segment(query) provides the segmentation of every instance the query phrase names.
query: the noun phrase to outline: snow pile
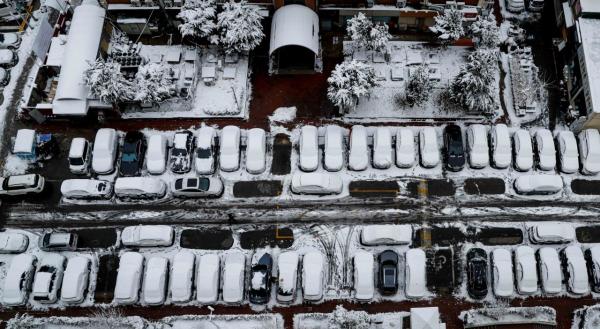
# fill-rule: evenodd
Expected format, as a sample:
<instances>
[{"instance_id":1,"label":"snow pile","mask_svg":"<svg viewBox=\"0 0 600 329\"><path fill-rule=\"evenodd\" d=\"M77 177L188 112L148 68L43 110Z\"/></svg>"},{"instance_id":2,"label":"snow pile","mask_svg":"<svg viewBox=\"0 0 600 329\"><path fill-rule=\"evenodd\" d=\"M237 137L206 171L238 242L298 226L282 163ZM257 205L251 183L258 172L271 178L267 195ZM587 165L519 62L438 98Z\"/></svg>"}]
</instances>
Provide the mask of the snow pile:
<instances>
[{"instance_id":1,"label":"snow pile","mask_svg":"<svg viewBox=\"0 0 600 329\"><path fill-rule=\"evenodd\" d=\"M251 282L251 286L253 290L259 290L262 288L262 284L264 280L264 278L266 274L262 272L255 272L252 277Z\"/></svg>"},{"instance_id":2,"label":"snow pile","mask_svg":"<svg viewBox=\"0 0 600 329\"><path fill-rule=\"evenodd\" d=\"M249 329L254 329L258 328L265 329L283 329L284 322L281 314L258 314L254 315L188 315L163 318L160 322L165 324L164 327L176 329L203 328L226 328Z\"/></svg>"},{"instance_id":3,"label":"snow pile","mask_svg":"<svg viewBox=\"0 0 600 329\"><path fill-rule=\"evenodd\" d=\"M278 122L285 123L294 121L296 117L297 109L296 107L279 107L281 108L277 108L269 118L270 122Z\"/></svg>"},{"instance_id":4,"label":"snow pile","mask_svg":"<svg viewBox=\"0 0 600 329\"><path fill-rule=\"evenodd\" d=\"M472 328L488 326L515 324L535 324L557 326L556 317L556 312L552 307L538 306L536 307L519 307L497 308L487 308L475 309L461 312L459 318L464 322L464 328Z\"/></svg>"},{"instance_id":5,"label":"snow pile","mask_svg":"<svg viewBox=\"0 0 600 329\"><path fill-rule=\"evenodd\" d=\"M583 308L574 311L574 315L572 329L596 329L600 327L600 303L595 305L587 306Z\"/></svg>"},{"instance_id":6,"label":"snow pile","mask_svg":"<svg viewBox=\"0 0 600 329\"><path fill-rule=\"evenodd\" d=\"M15 155L10 154L6 158L4 168L4 176L17 175L24 174L28 170L29 162Z\"/></svg>"}]
</instances>

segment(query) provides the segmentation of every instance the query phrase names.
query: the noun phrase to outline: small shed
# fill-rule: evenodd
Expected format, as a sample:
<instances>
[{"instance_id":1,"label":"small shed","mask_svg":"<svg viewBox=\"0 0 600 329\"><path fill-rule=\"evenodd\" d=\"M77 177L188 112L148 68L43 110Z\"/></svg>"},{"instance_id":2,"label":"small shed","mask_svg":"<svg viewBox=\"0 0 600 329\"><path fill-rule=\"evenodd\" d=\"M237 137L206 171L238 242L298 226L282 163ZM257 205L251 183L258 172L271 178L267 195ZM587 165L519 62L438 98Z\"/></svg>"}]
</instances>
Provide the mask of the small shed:
<instances>
[{"instance_id":1,"label":"small shed","mask_svg":"<svg viewBox=\"0 0 600 329\"><path fill-rule=\"evenodd\" d=\"M439 311L438 307L428 307L424 308L410 308L410 317L411 329L444 329L446 328L445 324L440 322L440 318Z\"/></svg>"},{"instance_id":2,"label":"small shed","mask_svg":"<svg viewBox=\"0 0 600 329\"><path fill-rule=\"evenodd\" d=\"M20 129L17 133L13 147L12 153L21 158L28 160L36 160L36 134L35 130L27 129Z\"/></svg>"}]
</instances>

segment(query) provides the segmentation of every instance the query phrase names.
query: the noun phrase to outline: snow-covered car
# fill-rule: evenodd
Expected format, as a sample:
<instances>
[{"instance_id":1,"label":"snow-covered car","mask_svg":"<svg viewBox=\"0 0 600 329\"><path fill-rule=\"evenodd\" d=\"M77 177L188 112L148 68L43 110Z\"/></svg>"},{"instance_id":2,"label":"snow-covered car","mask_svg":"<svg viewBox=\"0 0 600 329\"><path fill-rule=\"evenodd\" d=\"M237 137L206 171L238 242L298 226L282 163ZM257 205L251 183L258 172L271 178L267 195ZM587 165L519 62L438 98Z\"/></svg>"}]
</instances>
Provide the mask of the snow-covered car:
<instances>
[{"instance_id":1,"label":"snow-covered car","mask_svg":"<svg viewBox=\"0 0 600 329\"><path fill-rule=\"evenodd\" d=\"M548 171L554 169L556 165L556 153L554 141L552 134L549 129L540 129L535 132L534 137L535 144L536 148L536 153L538 165L539 169Z\"/></svg>"},{"instance_id":2,"label":"snow-covered car","mask_svg":"<svg viewBox=\"0 0 600 329\"><path fill-rule=\"evenodd\" d=\"M39 249L46 251L74 251L77 247L78 236L74 233L51 232L49 233L45 233L39 241Z\"/></svg>"},{"instance_id":3,"label":"snow-covered car","mask_svg":"<svg viewBox=\"0 0 600 329\"><path fill-rule=\"evenodd\" d=\"M296 290L298 270L299 258L298 253L291 251L281 252L278 258L277 268L278 272L277 281L278 279L277 292L277 301L284 303L290 303L294 301L296 294Z\"/></svg>"},{"instance_id":4,"label":"snow-covered car","mask_svg":"<svg viewBox=\"0 0 600 329\"><path fill-rule=\"evenodd\" d=\"M36 257L30 254L20 254L12 258L4 279L4 284L2 298L2 304L7 307L14 306L21 306L26 304L33 279L37 261Z\"/></svg>"},{"instance_id":5,"label":"snow-covered car","mask_svg":"<svg viewBox=\"0 0 600 329\"><path fill-rule=\"evenodd\" d=\"M168 141L166 136L159 134L154 134L149 137L148 141L148 145L146 151L146 168L149 174L158 175L164 173L166 169L166 165L168 157L167 149L168 147Z\"/></svg>"},{"instance_id":6,"label":"snow-covered car","mask_svg":"<svg viewBox=\"0 0 600 329\"><path fill-rule=\"evenodd\" d=\"M196 297L197 301L203 304L208 304L215 303L217 300L219 292L220 274L220 257L216 254L204 254L199 257L198 264L198 268L196 278Z\"/></svg>"},{"instance_id":7,"label":"snow-covered car","mask_svg":"<svg viewBox=\"0 0 600 329\"><path fill-rule=\"evenodd\" d=\"M530 174L517 177L514 182L514 186L517 193L522 194L530 194L528 195L536 194L543 195L554 194L562 191L563 187L563 182L561 176L552 174L547 175L535 174Z\"/></svg>"},{"instance_id":8,"label":"snow-covered car","mask_svg":"<svg viewBox=\"0 0 600 329\"><path fill-rule=\"evenodd\" d=\"M67 179L62 182L60 190L63 197L70 199L108 199L112 196L113 190L113 185L111 182L103 180L87 179Z\"/></svg>"},{"instance_id":9,"label":"snow-covered car","mask_svg":"<svg viewBox=\"0 0 600 329\"><path fill-rule=\"evenodd\" d=\"M594 175L600 173L600 133L595 129L586 129L578 134L579 142L579 146L580 158L582 173L588 175Z\"/></svg>"},{"instance_id":10,"label":"snow-covered car","mask_svg":"<svg viewBox=\"0 0 600 329\"><path fill-rule=\"evenodd\" d=\"M13 50L9 49L0 49L0 67L7 68L13 67L18 61L18 57L17 53Z\"/></svg>"},{"instance_id":11,"label":"snow-covered car","mask_svg":"<svg viewBox=\"0 0 600 329\"><path fill-rule=\"evenodd\" d=\"M528 246L520 246L515 249L514 255L515 277L517 290L519 294L525 295L529 295L537 292L538 288L537 284L538 280L536 268L536 262L534 250Z\"/></svg>"},{"instance_id":12,"label":"snow-covered car","mask_svg":"<svg viewBox=\"0 0 600 329\"><path fill-rule=\"evenodd\" d=\"M488 137L487 130L485 126L480 124L474 124L469 126L466 130L467 151L469 164L472 168L480 169L488 166L489 162L489 156Z\"/></svg>"},{"instance_id":13,"label":"snow-covered car","mask_svg":"<svg viewBox=\"0 0 600 329\"><path fill-rule=\"evenodd\" d=\"M313 126L308 125L301 128L299 144L299 166L302 171L310 172L316 170L318 166L319 162L318 132L317 128Z\"/></svg>"},{"instance_id":14,"label":"snow-covered car","mask_svg":"<svg viewBox=\"0 0 600 329\"><path fill-rule=\"evenodd\" d=\"M116 304L123 305L133 304L137 302L140 288L143 269L144 257L140 253L134 252L125 252L120 257L114 294L114 301Z\"/></svg>"},{"instance_id":15,"label":"snow-covered car","mask_svg":"<svg viewBox=\"0 0 600 329\"><path fill-rule=\"evenodd\" d=\"M12 196L41 193L44 189L45 185L45 178L38 174L27 174L23 175L16 175L4 177L0 177L0 196L5 195Z\"/></svg>"},{"instance_id":16,"label":"snow-covered car","mask_svg":"<svg viewBox=\"0 0 600 329\"><path fill-rule=\"evenodd\" d=\"M69 150L68 156L69 170L74 174L84 174L88 173L88 169L91 161L91 145L85 138L77 137L72 139Z\"/></svg>"},{"instance_id":17,"label":"snow-covered car","mask_svg":"<svg viewBox=\"0 0 600 329\"><path fill-rule=\"evenodd\" d=\"M238 170L240 161L240 129L236 126L227 126L222 129L220 137L220 147L219 156L220 166L221 170L229 172Z\"/></svg>"},{"instance_id":18,"label":"snow-covered car","mask_svg":"<svg viewBox=\"0 0 600 329\"><path fill-rule=\"evenodd\" d=\"M592 289L596 293L600 292L600 246L595 245L586 250L584 254L587 262L590 281Z\"/></svg>"},{"instance_id":19,"label":"snow-covered car","mask_svg":"<svg viewBox=\"0 0 600 329\"><path fill-rule=\"evenodd\" d=\"M29 239L27 235L21 233L13 232L0 232L0 254L13 253L20 253L25 251L28 247L29 243Z\"/></svg>"},{"instance_id":20,"label":"snow-covered car","mask_svg":"<svg viewBox=\"0 0 600 329\"><path fill-rule=\"evenodd\" d=\"M539 244L559 244L568 243L575 240L576 235L573 227L567 223L560 223L545 222L541 223L532 224L528 229L529 238L532 243Z\"/></svg>"},{"instance_id":21,"label":"snow-covered car","mask_svg":"<svg viewBox=\"0 0 600 329\"><path fill-rule=\"evenodd\" d=\"M193 133L187 130L179 131L180 132L175 133L173 141L173 146L170 151L170 163L171 171L178 174L185 173L189 172L191 168L191 163L192 151L194 147L194 137Z\"/></svg>"},{"instance_id":22,"label":"snow-covered car","mask_svg":"<svg viewBox=\"0 0 600 329\"><path fill-rule=\"evenodd\" d=\"M265 171L266 167L266 134L264 130L259 128L255 128L248 130L247 135L246 160L246 169L248 173L255 174L259 174Z\"/></svg>"},{"instance_id":23,"label":"snow-covered car","mask_svg":"<svg viewBox=\"0 0 600 329\"><path fill-rule=\"evenodd\" d=\"M118 198L127 199L156 199L161 198L166 195L167 187L165 182L159 178L149 177L118 177L114 185L114 193Z\"/></svg>"},{"instance_id":24,"label":"snow-covered car","mask_svg":"<svg viewBox=\"0 0 600 329\"><path fill-rule=\"evenodd\" d=\"M514 290L513 277L513 266L510 252L506 249L499 248L492 250L491 260L493 289L494 293L497 297L508 297L512 296Z\"/></svg>"},{"instance_id":25,"label":"snow-covered car","mask_svg":"<svg viewBox=\"0 0 600 329\"><path fill-rule=\"evenodd\" d=\"M3 68L0 67L0 86L7 86L10 81L11 76L10 71L10 70Z\"/></svg>"},{"instance_id":26,"label":"snow-covered car","mask_svg":"<svg viewBox=\"0 0 600 329\"><path fill-rule=\"evenodd\" d=\"M173 244L174 230L172 226L164 225L138 225L136 226L129 226L124 228L121 234L121 241L124 246L129 247L150 247L169 246Z\"/></svg>"},{"instance_id":27,"label":"snow-covered car","mask_svg":"<svg viewBox=\"0 0 600 329\"><path fill-rule=\"evenodd\" d=\"M588 272L584 255L580 247L572 245L563 249L560 254L563 267L565 280L567 283L567 288L571 293L579 295L586 295L590 293L588 278Z\"/></svg>"},{"instance_id":28,"label":"snow-covered car","mask_svg":"<svg viewBox=\"0 0 600 329\"><path fill-rule=\"evenodd\" d=\"M326 127L324 150L324 168L329 171L337 171L341 170L344 164L345 151L344 150L344 140L343 133L342 129L338 126L332 125Z\"/></svg>"},{"instance_id":29,"label":"snow-covered car","mask_svg":"<svg viewBox=\"0 0 600 329\"><path fill-rule=\"evenodd\" d=\"M366 251L360 250L355 253L353 260L354 270L354 295L355 299L361 302L370 302L374 295L374 259L372 254Z\"/></svg>"},{"instance_id":30,"label":"snow-covered car","mask_svg":"<svg viewBox=\"0 0 600 329\"><path fill-rule=\"evenodd\" d=\"M379 225L368 225L363 227L361 231L360 240L362 244L367 246L386 245L399 245L410 244L412 241L412 232L413 234L412 226L408 224L404 225L386 224L381 224Z\"/></svg>"},{"instance_id":31,"label":"snow-covered car","mask_svg":"<svg viewBox=\"0 0 600 329\"><path fill-rule=\"evenodd\" d=\"M50 254L45 254L38 264L33 284L32 293L31 293L33 300L42 303L55 303L58 299L58 291L62 284L65 264L67 259L62 255L54 253L48 253Z\"/></svg>"},{"instance_id":32,"label":"snow-covered car","mask_svg":"<svg viewBox=\"0 0 600 329\"><path fill-rule=\"evenodd\" d=\"M499 169L503 169L509 167L511 163L512 157L512 152L510 135L508 129L508 127L504 124L496 124L491 127L490 132L490 136L491 158L493 166Z\"/></svg>"},{"instance_id":33,"label":"snow-covered car","mask_svg":"<svg viewBox=\"0 0 600 329\"><path fill-rule=\"evenodd\" d=\"M348 167L350 170L359 171L365 170L368 166L369 162L368 141L368 134L367 130L364 126L360 125L356 125L352 127L350 138L349 152L348 161Z\"/></svg>"},{"instance_id":34,"label":"snow-covered car","mask_svg":"<svg viewBox=\"0 0 600 329\"><path fill-rule=\"evenodd\" d=\"M249 301L253 304L264 304L268 303L271 295L271 280L273 261L271 255L268 253L255 254L256 261L254 260L250 270L250 278Z\"/></svg>"},{"instance_id":35,"label":"snow-covered car","mask_svg":"<svg viewBox=\"0 0 600 329\"><path fill-rule=\"evenodd\" d=\"M75 304L83 302L88 285L89 275L91 268L91 262L89 258L81 256L76 256L68 259L67 265L64 274L61 290L61 301L70 304Z\"/></svg>"},{"instance_id":36,"label":"snow-covered car","mask_svg":"<svg viewBox=\"0 0 600 329\"><path fill-rule=\"evenodd\" d=\"M374 134L373 139L373 146L372 155L373 167L380 169L386 169L390 168L393 162L392 137L391 133L388 127L377 127Z\"/></svg>"},{"instance_id":37,"label":"snow-covered car","mask_svg":"<svg viewBox=\"0 0 600 329\"><path fill-rule=\"evenodd\" d=\"M225 255L223 274L223 285L222 290L223 302L231 304L237 304L242 302L244 298L244 289L246 260L244 254L240 252L233 252Z\"/></svg>"},{"instance_id":38,"label":"snow-covered car","mask_svg":"<svg viewBox=\"0 0 600 329\"><path fill-rule=\"evenodd\" d=\"M515 169L522 171L528 171L532 169L533 165L533 154L531 137L528 131L522 129L518 129L513 135L513 141L514 163Z\"/></svg>"},{"instance_id":39,"label":"snow-covered car","mask_svg":"<svg viewBox=\"0 0 600 329\"><path fill-rule=\"evenodd\" d=\"M432 168L438 165L440 161L440 153L437 134L434 127L425 127L419 131L419 137L420 157L422 166L428 168Z\"/></svg>"},{"instance_id":40,"label":"snow-covered car","mask_svg":"<svg viewBox=\"0 0 600 329\"><path fill-rule=\"evenodd\" d=\"M148 305L159 305L163 303L166 296L168 265L168 261L165 257L153 256L146 263L145 272L143 282L143 302Z\"/></svg>"},{"instance_id":41,"label":"snow-covered car","mask_svg":"<svg viewBox=\"0 0 600 329\"><path fill-rule=\"evenodd\" d=\"M14 49L19 48L20 42L21 44L21 39L20 35L14 32L10 32L6 33L1 33L0 36L0 48L7 49L11 49L10 48Z\"/></svg>"},{"instance_id":42,"label":"snow-covered car","mask_svg":"<svg viewBox=\"0 0 600 329\"><path fill-rule=\"evenodd\" d=\"M556 142L558 150L559 158L559 162L560 170L565 173L574 173L578 171L579 167L579 153L576 139L572 131L560 131L556 136Z\"/></svg>"},{"instance_id":43,"label":"snow-covered car","mask_svg":"<svg viewBox=\"0 0 600 329\"><path fill-rule=\"evenodd\" d=\"M408 298L419 298L424 296L426 292L426 257L425 252L421 249L409 249L405 255L406 264L405 273L405 293Z\"/></svg>"},{"instance_id":44,"label":"snow-covered car","mask_svg":"<svg viewBox=\"0 0 600 329\"><path fill-rule=\"evenodd\" d=\"M416 152L414 136L412 129L404 127L400 127L397 131L396 136L396 165L401 168L409 168L413 166L415 162L416 156Z\"/></svg>"},{"instance_id":45,"label":"snow-covered car","mask_svg":"<svg viewBox=\"0 0 600 329\"><path fill-rule=\"evenodd\" d=\"M177 178L171 182L171 189L173 196L178 197L219 197L223 192L223 184L220 177L187 177L183 178Z\"/></svg>"},{"instance_id":46,"label":"snow-covered car","mask_svg":"<svg viewBox=\"0 0 600 329\"><path fill-rule=\"evenodd\" d=\"M200 175L208 175L214 173L215 167L215 145L216 131L214 128L207 126L203 126L198 130L197 141L197 146L195 154L195 160L194 162L196 173Z\"/></svg>"},{"instance_id":47,"label":"snow-covered car","mask_svg":"<svg viewBox=\"0 0 600 329\"><path fill-rule=\"evenodd\" d=\"M170 282L169 289L172 302L179 303L191 301L192 293L195 264L195 258L194 254L188 251L182 250L177 253L173 258L170 275L169 276Z\"/></svg>"},{"instance_id":48,"label":"snow-covered car","mask_svg":"<svg viewBox=\"0 0 600 329\"><path fill-rule=\"evenodd\" d=\"M325 262L323 254L318 251L310 251L303 256L302 275L302 287L304 298L304 300L314 302L321 300L323 293L323 288L325 273Z\"/></svg>"},{"instance_id":49,"label":"snow-covered car","mask_svg":"<svg viewBox=\"0 0 600 329\"><path fill-rule=\"evenodd\" d=\"M555 248L548 247L545 247L538 249L536 255L538 259L539 273L540 280L543 292L546 294L559 294L562 290L562 274L561 265L558 253Z\"/></svg>"},{"instance_id":50,"label":"snow-covered car","mask_svg":"<svg viewBox=\"0 0 600 329\"><path fill-rule=\"evenodd\" d=\"M508 11L518 13L524 11L525 7L524 0L506 0L507 7Z\"/></svg>"},{"instance_id":51,"label":"snow-covered car","mask_svg":"<svg viewBox=\"0 0 600 329\"><path fill-rule=\"evenodd\" d=\"M314 194L318 195L325 194L341 194L343 187L343 182L339 175L331 173L295 173L292 177L291 191L296 194Z\"/></svg>"},{"instance_id":52,"label":"snow-covered car","mask_svg":"<svg viewBox=\"0 0 600 329\"><path fill-rule=\"evenodd\" d=\"M115 162L117 157L118 147L118 140L119 138L116 130L109 128L102 128L97 131L94 142L92 156L92 170L97 174L111 174L115 169Z\"/></svg>"}]
</instances>

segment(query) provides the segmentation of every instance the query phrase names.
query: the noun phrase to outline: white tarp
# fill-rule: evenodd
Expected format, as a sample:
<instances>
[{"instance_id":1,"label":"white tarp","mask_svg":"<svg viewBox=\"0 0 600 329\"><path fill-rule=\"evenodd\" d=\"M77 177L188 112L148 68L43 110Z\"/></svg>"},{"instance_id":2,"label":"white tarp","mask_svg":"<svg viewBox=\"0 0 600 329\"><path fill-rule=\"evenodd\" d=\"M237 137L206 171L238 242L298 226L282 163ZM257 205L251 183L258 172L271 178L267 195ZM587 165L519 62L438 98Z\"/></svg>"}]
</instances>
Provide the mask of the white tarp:
<instances>
[{"instance_id":1,"label":"white tarp","mask_svg":"<svg viewBox=\"0 0 600 329\"><path fill-rule=\"evenodd\" d=\"M68 36L63 63L60 74L56 94L53 103L53 114L62 115L73 115L82 116L87 114L88 107L87 100L89 92L87 87L84 83L84 73L88 68L91 62L95 61L97 56L103 29L105 14L105 10L99 6L95 0L85 0L82 4L75 9Z\"/></svg>"},{"instance_id":2,"label":"white tarp","mask_svg":"<svg viewBox=\"0 0 600 329\"><path fill-rule=\"evenodd\" d=\"M271 31L269 55L278 49L285 46L301 46L309 49L317 55L319 51L319 19L317 14L308 7L301 5L292 4L281 7L275 12L272 20Z\"/></svg>"}]
</instances>

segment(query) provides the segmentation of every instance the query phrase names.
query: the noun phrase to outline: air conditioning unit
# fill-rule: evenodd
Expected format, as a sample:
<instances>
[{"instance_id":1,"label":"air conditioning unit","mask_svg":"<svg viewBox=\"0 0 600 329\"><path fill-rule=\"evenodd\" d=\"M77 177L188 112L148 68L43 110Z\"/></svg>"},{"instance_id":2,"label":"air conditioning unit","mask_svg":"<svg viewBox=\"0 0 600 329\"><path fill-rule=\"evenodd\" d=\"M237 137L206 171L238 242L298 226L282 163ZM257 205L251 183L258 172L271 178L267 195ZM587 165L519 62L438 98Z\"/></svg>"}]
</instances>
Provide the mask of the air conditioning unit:
<instances>
[{"instance_id":1,"label":"air conditioning unit","mask_svg":"<svg viewBox=\"0 0 600 329\"><path fill-rule=\"evenodd\" d=\"M406 0L396 0L396 7L398 8L402 8L406 7Z\"/></svg>"},{"instance_id":2,"label":"air conditioning unit","mask_svg":"<svg viewBox=\"0 0 600 329\"><path fill-rule=\"evenodd\" d=\"M141 4L140 0L130 0L131 5L135 7L140 7L141 5Z\"/></svg>"},{"instance_id":3,"label":"air conditioning unit","mask_svg":"<svg viewBox=\"0 0 600 329\"><path fill-rule=\"evenodd\" d=\"M374 0L366 0L366 7L368 8L372 8L374 5Z\"/></svg>"}]
</instances>

